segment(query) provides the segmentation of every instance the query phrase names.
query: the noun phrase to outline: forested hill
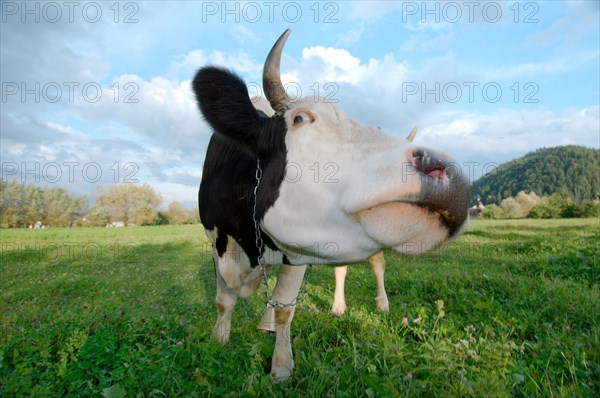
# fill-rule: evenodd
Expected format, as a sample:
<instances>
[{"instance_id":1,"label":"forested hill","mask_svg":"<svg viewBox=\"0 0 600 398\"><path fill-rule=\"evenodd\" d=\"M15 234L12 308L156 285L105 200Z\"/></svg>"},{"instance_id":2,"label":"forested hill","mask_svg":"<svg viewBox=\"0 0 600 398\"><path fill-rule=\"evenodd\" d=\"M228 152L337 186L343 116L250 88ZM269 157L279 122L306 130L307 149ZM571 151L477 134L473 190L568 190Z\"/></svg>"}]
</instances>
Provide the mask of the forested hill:
<instances>
[{"instance_id":1,"label":"forested hill","mask_svg":"<svg viewBox=\"0 0 600 398\"><path fill-rule=\"evenodd\" d=\"M485 204L500 204L503 198L514 197L521 191L534 192L539 196L552 194L558 192L565 192L571 195L572 199L577 202L585 200L596 199L600 191L600 150L577 146L559 146L561 147L545 148L539 149L522 157L503 164L494 170L480 178L473 183L472 195L470 203L474 203L477 198L481 198Z\"/></svg>"}]
</instances>

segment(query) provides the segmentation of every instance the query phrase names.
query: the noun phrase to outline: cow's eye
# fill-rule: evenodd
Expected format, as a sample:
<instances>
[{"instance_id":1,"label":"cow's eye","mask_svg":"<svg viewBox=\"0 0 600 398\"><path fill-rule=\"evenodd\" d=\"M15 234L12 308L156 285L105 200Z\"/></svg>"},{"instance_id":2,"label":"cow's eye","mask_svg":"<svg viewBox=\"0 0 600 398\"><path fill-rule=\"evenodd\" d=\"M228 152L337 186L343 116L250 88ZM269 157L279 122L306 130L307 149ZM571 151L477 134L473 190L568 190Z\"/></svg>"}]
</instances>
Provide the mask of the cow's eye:
<instances>
[{"instance_id":1,"label":"cow's eye","mask_svg":"<svg viewBox=\"0 0 600 398\"><path fill-rule=\"evenodd\" d=\"M314 119L308 112L299 110L295 113L293 117L293 124L297 126L308 123L313 123Z\"/></svg>"}]
</instances>

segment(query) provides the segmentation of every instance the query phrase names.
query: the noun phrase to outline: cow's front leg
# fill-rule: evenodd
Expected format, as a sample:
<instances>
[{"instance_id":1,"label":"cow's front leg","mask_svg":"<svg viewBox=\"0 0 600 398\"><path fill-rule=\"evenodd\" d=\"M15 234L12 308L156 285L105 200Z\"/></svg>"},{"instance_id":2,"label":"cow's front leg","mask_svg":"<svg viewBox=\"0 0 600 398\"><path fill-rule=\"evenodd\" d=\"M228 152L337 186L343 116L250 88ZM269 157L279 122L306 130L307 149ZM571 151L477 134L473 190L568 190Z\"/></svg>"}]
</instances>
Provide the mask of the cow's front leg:
<instances>
[{"instance_id":1,"label":"cow's front leg","mask_svg":"<svg viewBox=\"0 0 600 398\"><path fill-rule=\"evenodd\" d=\"M334 299L331 310L332 314L338 316L343 315L346 310L347 306L346 305L344 292L345 286L345 280L347 272L347 266L338 266L334 268L335 282L335 288Z\"/></svg>"},{"instance_id":2,"label":"cow's front leg","mask_svg":"<svg viewBox=\"0 0 600 398\"><path fill-rule=\"evenodd\" d=\"M216 249L213 249L213 254L216 267L216 276L217 293L215 301L218 313L216 323L214 327L214 335L217 340L223 344L228 344L231 328L231 320L233 309L240 294L243 296L250 294L257 285L257 280L260 274L258 269L252 269L248 258L234 239L227 235L227 242L226 251L219 256Z\"/></svg>"},{"instance_id":3,"label":"cow's front leg","mask_svg":"<svg viewBox=\"0 0 600 398\"><path fill-rule=\"evenodd\" d=\"M239 289L231 289L228 287L219 270L219 266L216 267L217 281L217 292L215 301L217 308L217 320L214 327L213 332L215 339L222 344L228 344L231 328L231 320L233 309L236 303Z\"/></svg>"},{"instance_id":4,"label":"cow's front leg","mask_svg":"<svg viewBox=\"0 0 600 398\"><path fill-rule=\"evenodd\" d=\"M372 267L372 271L376 279L377 287L377 296L375 299L377 302L377 309L385 312L389 312L389 304L384 284L384 274L386 263L385 259L382 252L378 252L370 258L370 262Z\"/></svg>"},{"instance_id":5,"label":"cow's front leg","mask_svg":"<svg viewBox=\"0 0 600 398\"><path fill-rule=\"evenodd\" d=\"M271 377L273 382L277 383L288 379L291 375L294 366L291 342L291 325L295 310L295 306L277 307L274 309L276 338L275 347L272 360ZM292 266L282 265L278 277L272 300L285 304L292 302L298 295L303 278L306 266Z\"/></svg>"}]
</instances>

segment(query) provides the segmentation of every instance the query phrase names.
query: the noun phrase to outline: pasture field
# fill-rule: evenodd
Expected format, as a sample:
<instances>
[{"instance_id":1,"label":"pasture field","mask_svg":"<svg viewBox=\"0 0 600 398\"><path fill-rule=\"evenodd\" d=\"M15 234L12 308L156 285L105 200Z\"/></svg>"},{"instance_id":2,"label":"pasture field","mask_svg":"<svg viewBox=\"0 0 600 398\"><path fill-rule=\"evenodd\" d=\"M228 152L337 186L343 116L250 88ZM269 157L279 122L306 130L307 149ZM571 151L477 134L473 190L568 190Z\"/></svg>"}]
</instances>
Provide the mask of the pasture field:
<instances>
[{"instance_id":1,"label":"pasture field","mask_svg":"<svg viewBox=\"0 0 600 398\"><path fill-rule=\"evenodd\" d=\"M420 257L410 257L387 252L386 284L391 310L387 315L375 311L375 282L367 261L349 269L346 284L348 312L338 319L330 314L334 285L333 269L315 266L291 327L296 368L291 381L272 386L268 375L275 337L255 331L263 311L262 288L251 299L237 301L229 346L223 347L211 340L211 330L216 318L214 272L209 247L200 226L173 226L108 229L1 230L0 303L0 396L64 396L145 397L179 396L384 397L516 396L521 397L600 397L600 225L598 219L576 220L531 220L473 221L464 235L446 249ZM276 278L270 277L271 289Z\"/></svg>"}]
</instances>

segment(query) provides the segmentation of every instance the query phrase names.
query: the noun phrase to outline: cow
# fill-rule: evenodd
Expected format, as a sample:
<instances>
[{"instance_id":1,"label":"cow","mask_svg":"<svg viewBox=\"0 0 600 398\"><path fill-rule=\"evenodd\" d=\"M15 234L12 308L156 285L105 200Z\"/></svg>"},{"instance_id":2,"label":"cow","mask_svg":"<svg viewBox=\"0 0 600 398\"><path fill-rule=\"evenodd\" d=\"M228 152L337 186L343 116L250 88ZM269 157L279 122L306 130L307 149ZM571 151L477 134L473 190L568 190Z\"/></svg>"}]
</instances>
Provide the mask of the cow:
<instances>
[{"instance_id":1,"label":"cow","mask_svg":"<svg viewBox=\"0 0 600 398\"><path fill-rule=\"evenodd\" d=\"M217 319L213 331L215 338L223 344L229 343L232 311L239 296L247 298L257 290L266 272L276 265L280 266L276 284L264 316L272 313L275 333L275 346L272 359L271 378L275 382L288 379L294 367L290 334L297 298L307 264L349 264L359 262L388 247L400 252L415 254L438 248L458 236L466 225L470 185L448 155L434 150L415 146L410 142L353 120L334 104L320 98L291 99L286 93L280 78L280 60L284 45L290 33L289 28L280 36L267 56L263 70L263 92L275 113L270 117L253 106L246 84L239 76L224 67L206 66L199 69L191 83L201 114L213 131L207 149L198 196L201 222L212 245L215 270ZM311 167L321 167L331 163L336 179L316 179L308 177Z\"/></svg>"},{"instance_id":2,"label":"cow","mask_svg":"<svg viewBox=\"0 0 600 398\"><path fill-rule=\"evenodd\" d=\"M389 312L389 304L384 283L384 273L386 262L382 252L379 252L370 257L370 262L377 286L377 296L374 298L377 303L377 310L385 312ZM344 314L347 308L344 291L345 279L347 272L347 265L342 266L337 266L334 268L335 286L334 300L331 309L332 315L340 316Z\"/></svg>"}]
</instances>

